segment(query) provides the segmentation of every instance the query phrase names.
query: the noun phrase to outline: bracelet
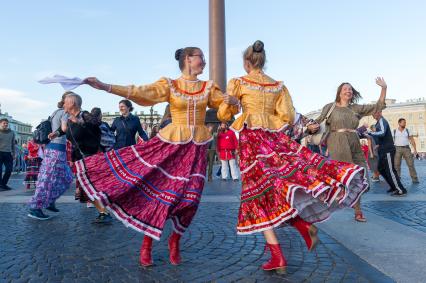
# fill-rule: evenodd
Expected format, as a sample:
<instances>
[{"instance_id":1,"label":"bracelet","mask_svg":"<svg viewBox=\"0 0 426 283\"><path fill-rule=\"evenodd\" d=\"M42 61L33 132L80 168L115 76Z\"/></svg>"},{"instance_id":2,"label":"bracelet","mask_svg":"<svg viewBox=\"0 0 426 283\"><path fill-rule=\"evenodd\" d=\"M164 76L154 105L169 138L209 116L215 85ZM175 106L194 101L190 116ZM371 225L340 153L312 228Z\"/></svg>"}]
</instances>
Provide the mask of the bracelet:
<instances>
[{"instance_id":1,"label":"bracelet","mask_svg":"<svg viewBox=\"0 0 426 283\"><path fill-rule=\"evenodd\" d=\"M126 100L127 99L131 98L130 97L131 92L131 88L130 87L127 87L128 89Z\"/></svg>"},{"instance_id":2,"label":"bracelet","mask_svg":"<svg viewBox=\"0 0 426 283\"><path fill-rule=\"evenodd\" d=\"M107 92L111 93L112 91L112 84L109 84L109 86L107 90Z\"/></svg>"}]
</instances>

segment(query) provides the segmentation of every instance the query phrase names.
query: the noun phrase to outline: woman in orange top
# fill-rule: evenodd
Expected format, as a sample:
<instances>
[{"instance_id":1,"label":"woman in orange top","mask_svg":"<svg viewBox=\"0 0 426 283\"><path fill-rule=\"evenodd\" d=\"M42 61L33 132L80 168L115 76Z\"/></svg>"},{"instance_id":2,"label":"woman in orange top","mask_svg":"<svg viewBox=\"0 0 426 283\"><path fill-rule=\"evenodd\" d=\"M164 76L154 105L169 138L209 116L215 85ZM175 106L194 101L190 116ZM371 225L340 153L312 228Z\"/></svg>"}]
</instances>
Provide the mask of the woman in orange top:
<instances>
[{"instance_id":1,"label":"woman in orange top","mask_svg":"<svg viewBox=\"0 0 426 283\"><path fill-rule=\"evenodd\" d=\"M188 47L176 51L175 57L183 74L177 79L162 78L153 84L141 86L122 86L106 84L94 78L87 78L86 83L96 88L124 97L144 106L150 106L163 102L169 102L172 122L160 130L158 134L147 142L92 156L76 163L77 175L85 191L91 199L99 199L125 225L145 234L140 253L140 263L145 267L153 264L151 255L152 239L159 240L167 219L171 219L173 224L173 232L169 240L170 262L175 265L180 264L179 240L190 224L197 210L204 184L207 160L206 156L208 144L211 140L210 132L204 124L207 105L211 108L218 108L223 99L223 95L218 86L211 81L202 81L197 78L202 72L205 66L204 56L201 50L195 47Z\"/></svg>"},{"instance_id":2,"label":"woman in orange top","mask_svg":"<svg viewBox=\"0 0 426 283\"><path fill-rule=\"evenodd\" d=\"M326 220L333 211L339 208L353 205L367 188L367 181L364 176L364 168L353 164L328 160L294 141L282 131L294 123L296 113L289 92L282 82L276 81L263 72L266 56L262 41L256 41L253 45L248 47L243 55L244 65L247 75L230 80L227 89L228 96L220 106L217 117L222 121L230 120L239 110L238 105L242 108L242 115L232 124L231 129L239 132L239 147L240 167L242 178L242 193L237 228L238 234L249 234L263 231L272 258L261 267L265 270L285 271L287 265L273 228L285 223L295 227L303 237L309 250L313 249L317 242L317 228L310 223Z\"/></svg>"}]
</instances>

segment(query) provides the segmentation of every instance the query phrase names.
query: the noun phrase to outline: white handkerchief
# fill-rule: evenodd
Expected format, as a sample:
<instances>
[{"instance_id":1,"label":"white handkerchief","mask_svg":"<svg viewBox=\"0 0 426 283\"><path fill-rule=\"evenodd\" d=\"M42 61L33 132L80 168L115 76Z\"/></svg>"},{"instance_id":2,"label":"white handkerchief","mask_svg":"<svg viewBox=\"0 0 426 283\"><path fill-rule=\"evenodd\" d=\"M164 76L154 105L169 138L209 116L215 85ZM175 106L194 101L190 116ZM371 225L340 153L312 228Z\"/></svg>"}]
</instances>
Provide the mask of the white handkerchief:
<instances>
[{"instance_id":1,"label":"white handkerchief","mask_svg":"<svg viewBox=\"0 0 426 283\"><path fill-rule=\"evenodd\" d=\"M47 77L37 82L44 84L56 83L60 83L64 90L69 91L74 89L82 84L83 84L83 80L77 77L71 78L66 77L61 75L55 75L52 77Z\"/></svg>"}]
</instances>

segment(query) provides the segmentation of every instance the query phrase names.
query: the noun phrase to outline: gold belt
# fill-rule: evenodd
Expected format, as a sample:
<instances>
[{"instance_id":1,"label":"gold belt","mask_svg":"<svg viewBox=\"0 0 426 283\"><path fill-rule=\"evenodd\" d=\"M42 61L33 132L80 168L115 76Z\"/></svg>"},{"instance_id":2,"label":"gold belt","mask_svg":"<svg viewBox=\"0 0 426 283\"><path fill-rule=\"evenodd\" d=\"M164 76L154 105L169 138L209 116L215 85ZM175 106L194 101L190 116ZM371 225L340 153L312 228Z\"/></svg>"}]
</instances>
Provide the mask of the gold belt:
<instances>
[{"instance_id":1,"label":"gold belt","mask_svg":"<svg viewBox=\"0 0 426 283\"><path fill-rule=\"evenodd\" d=\"M342 133L349 132L353 133L357 133L357 131L353 129L348 129L342 128L344 129L332 130L332 132Z\"/></svg>"}]
</instances>

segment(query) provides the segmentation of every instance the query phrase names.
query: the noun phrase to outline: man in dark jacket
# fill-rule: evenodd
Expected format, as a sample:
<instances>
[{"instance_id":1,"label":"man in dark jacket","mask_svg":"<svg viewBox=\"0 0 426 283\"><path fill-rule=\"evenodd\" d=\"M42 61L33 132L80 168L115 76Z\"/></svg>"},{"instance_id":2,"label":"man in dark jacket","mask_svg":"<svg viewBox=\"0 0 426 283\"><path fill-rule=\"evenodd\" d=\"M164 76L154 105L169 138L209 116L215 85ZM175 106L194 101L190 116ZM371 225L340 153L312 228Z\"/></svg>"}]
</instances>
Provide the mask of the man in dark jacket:
<instances>
[{"instance_id":1,"label":"man in dark jacket","mask_svg":"<svg viewBox=\"0 0 426 283\"><path fill-rule=\"evenodd\" d=\"M376 130L375 132L370 132L369 135L375 137L379 146L378 151L379 156L379 160L378 169L380 173L384 178L391 188L387 191L393 194L391 196L405 196L407 193L407 191L402 184L400 179L394 166L394 158L396 150L394 144L392 134L387 120L383 118L381 112L377 112L372 115L377 122L375 126Z\"/></svg>"},{"instance_id":2,"label":"man in dark jacket","mask_svg":"<svg viewBox=\"0 0 426 283\"><path fill-rule=\"evenodd\" d=\"M111 130L116 133L116 142L113 149L118 149L124 147L134 145L136 144L135 136L137 132L144 141L148 141L148 136L142 128L138 117L131 114L133 107L129 100L122 100L119 104L119 108L122 115L119 117L115 118L111 126Z\"/></svg>"}]
</instances>

